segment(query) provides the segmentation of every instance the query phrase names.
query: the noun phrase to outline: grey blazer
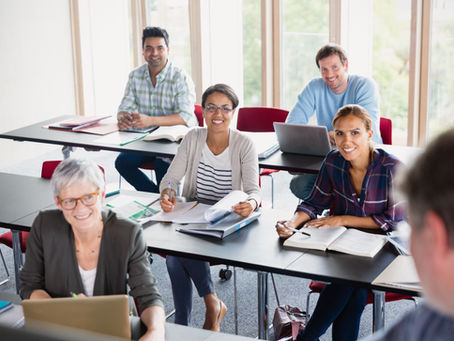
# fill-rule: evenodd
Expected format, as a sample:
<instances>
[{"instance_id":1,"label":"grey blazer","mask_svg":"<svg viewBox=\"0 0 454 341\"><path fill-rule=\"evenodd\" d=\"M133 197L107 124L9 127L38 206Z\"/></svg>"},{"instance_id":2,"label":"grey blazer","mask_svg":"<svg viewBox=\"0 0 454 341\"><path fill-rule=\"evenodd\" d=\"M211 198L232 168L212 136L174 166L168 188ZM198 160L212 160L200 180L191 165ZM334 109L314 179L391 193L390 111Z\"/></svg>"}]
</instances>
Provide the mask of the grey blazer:
<instances>
[{"instance_id":1,"label":"grey blazer","mask_svg":"<svg viewBox=\"0 0 454 341\"><path fill-rule=\"evenodd\" d=\"M127 294L127 283L131 289L129 294L135 298L141 311L153 305L164 306L157 287L157 283L151 272L146 245L139 226L127 220L120 218L111 210L105 210L101 213L104 224L93 294L95 295ZM70 292L83 293L84 289L79 270L75 251L74 236L71 227L60 210L49 210L40 212L33 222L32 228L27 240L26 260L20 275L20 294L22 298L29 298L33 290L43 289L52 297L70 297Z\"/></svg>"},{"instance_id":2,"label":"grey blazer","mask_svg":"<svg viewBox=\"0 0 454 341\"><path fill-rule=\"evenodd\" d=\"M207 128L193 128L187 134L181 143L175 156L166 174L159 185L161 193L170 184L172 189L176 190L182 178L185 177L182 196L190 200L194 200L196 196L196 189L197 171L203 148L206 142L207 132ZM230 129L229 142L229 152L232 169L232 190L242 190L248 194L248 199L254 199L257 203L257 208L261 202L260 195L258 165L258 156L254 144L250 138L236 130Z\"/></svg>"}]
</instances>

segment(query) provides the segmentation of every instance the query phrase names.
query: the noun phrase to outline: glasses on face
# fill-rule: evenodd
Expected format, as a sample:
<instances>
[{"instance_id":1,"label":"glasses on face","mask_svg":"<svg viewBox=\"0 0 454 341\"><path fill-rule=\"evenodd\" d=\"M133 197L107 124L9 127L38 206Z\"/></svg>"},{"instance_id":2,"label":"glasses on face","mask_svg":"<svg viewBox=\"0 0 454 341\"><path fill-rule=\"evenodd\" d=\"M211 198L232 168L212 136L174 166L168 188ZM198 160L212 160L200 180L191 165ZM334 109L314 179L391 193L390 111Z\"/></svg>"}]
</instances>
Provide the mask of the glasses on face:
<instances>
[{"instance_id":1,"label":"glasses on face","mask_svg":"<svg viewBox=\"0 0 454 341\"><path fill-rule=\"evenodd\" d=\"M229 107L226 106L218 107L214 105L209 105L203 108L211 114L213 114L217 112L217 110L220 110L222 114L227 114L231 112L232 112L233 109Z\"/></svg>"},{"instance_id":2,"label":"glasses on face","mask_svg":"<svg viewBox=\"0 0 454 341\"><path fill-rule=\"evenodd\" d=\"M60 205L65 209L69 210L73 209L77 206L77 202L80 201L86 206L91 206L95 204L99 193L99 189L98 188L95 192L83 195L82 197L76 198L72 198L62 199L58 197L57 198L59 202Z\"/></svg>"}]
</instances>

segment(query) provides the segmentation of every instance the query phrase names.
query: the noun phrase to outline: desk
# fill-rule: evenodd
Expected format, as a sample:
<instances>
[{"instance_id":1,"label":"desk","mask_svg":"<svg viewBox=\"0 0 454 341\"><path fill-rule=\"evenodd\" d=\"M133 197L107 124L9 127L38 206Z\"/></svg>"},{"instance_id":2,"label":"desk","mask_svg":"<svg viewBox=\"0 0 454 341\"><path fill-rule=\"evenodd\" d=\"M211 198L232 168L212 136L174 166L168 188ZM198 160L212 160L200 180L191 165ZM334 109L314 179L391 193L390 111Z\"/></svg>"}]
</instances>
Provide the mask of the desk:
<instances>
[{"instance_id":1,"label":"desk","mask_svg":"<svg viewBox=\"0 0 454 341\"><path fill-rule=\"evenodd\" d=\"M158 140L160 141L136 141L123 146L107 144L102 144L95 142L101 136L91 134L63 131L52 129L41 128L45 125L75 117L71 115L66 115L37 123L5 133L0 134L0 138L10 139L18 141L25 141L59 145L73 147L80 147L92 150L105 150L119 152L127 152L166 157L173 157L176 153L178 144L173 142ZM317 173L325 157L283 153L279 151L265 159L259 160L259 167L283 170L292 172L311 173ZM406 163L419 153L420 148L388 145L378 145L376 146L382 148L391 153Z\"/></svg>"},{"instance_id":2,"label":"desk","mask_svg":"<svg viewBox=\"0 0 454 341\"><path fill-rule=\"evenodd\" d=\"M269 272L331 282L343 283L383 291L376 295L378 300L374 303L375 317L380 319L376 329L381 327L384 291L391 291L417 295L416 292L398 290L377 286L372 286L371 283L397 255L394 249L389 243L372 259L357 257L340 253L311 251L303 253L299 251L284 249L274 229L275 220L286 218L277 211L269 209L264 211L260 218L246 227L234 233L222 240L185 234L176 231L174 225L169 224L157 223L144 227L144 237L151 252L180 256L236 266L258 271L258 316L259 338L267 338L268 314L267 298L268 294L267 276ZM40 209L53 207L52 198L48 181L38 178L0 173L0 183L7 193L15 193L14 190L22 186L28 190L16 191L17 195L13 198L15 203L22 203L26 200L30 200L30 208L15 215L8 222L0 214L0 226L14 229L29 230L33 220Z\"/></svg>"}]
</instances>

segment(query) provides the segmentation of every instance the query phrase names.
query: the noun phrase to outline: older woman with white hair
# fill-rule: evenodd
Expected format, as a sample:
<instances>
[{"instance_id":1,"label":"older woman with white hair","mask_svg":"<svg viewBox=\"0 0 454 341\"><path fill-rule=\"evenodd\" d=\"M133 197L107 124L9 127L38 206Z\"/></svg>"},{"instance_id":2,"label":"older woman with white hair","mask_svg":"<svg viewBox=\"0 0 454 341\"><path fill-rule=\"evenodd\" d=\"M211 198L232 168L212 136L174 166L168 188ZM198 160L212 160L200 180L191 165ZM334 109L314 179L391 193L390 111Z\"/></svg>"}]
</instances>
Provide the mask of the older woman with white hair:
<instances>
[{"instance_id":1,"label":"older woman with white hair","mask_svg":"<svg viewBox=\"0 0 454 341\"><path fill-rule=\"evenodd\" d=\"M40 212L34 221L27 242L26 261L21 274L20 293L22 298L29 299L60 297L70 296L72 292L82 296L126 294L128 284L130 288L129 294L136 299L141 315L141 319L148 329L140 340L164 340L164 326L165 316L161 296L158 291L156 281L151 272L147 256L147 250L140 226L130 221L120 218L112 210L102 210L102 203L105 196L105 187L104 174L93 161L77 159L66 159L59 164L52 177L51 182L55 202L58 208Z\"/></svg>"}]
</instances>

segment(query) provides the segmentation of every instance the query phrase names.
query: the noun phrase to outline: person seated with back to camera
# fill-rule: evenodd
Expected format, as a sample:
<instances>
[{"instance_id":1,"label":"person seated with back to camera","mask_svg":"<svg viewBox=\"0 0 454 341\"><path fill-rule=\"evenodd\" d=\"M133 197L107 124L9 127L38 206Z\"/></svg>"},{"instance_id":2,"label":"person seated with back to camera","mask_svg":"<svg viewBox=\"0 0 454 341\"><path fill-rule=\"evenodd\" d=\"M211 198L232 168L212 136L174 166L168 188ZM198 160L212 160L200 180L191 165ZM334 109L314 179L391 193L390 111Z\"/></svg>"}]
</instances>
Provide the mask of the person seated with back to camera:
<instances>
[{"instance_id":1,"label":"person seated with back to camera","mask_svg":"<svg viewBox=\"0 0 454 341\"><path fill-rule=\"evenodd\" d=\"M177 203L176 196L176 190L182 178L185 177L182 194L184 198L212 204L221 199L233 190L242 190L248 194L248 199L232 207L234 212L245 217L257 209L261 201L260 196L258 168L258 157L252 140L238 131L229 128L233 116L239 101L232 88L224 84L217 84L206 89L202 97L203 116L206 124L205 128L193 128L184 138L169 168L160 185L161 199L161 207L166 212L172 211ZM204 298L206 309L206 315L203 329L219 331L221 321L227 310L223 302L216 296L208 262L167 255L166 262L171 281L175 308L175 324L190 325L192 305L192 279L197 289L199 296Z\"/></svg>"},{"instance_id":2,"label":"person seated with back to camera","mask_svg":"<svg viewBox=\"0 0 454 341\"><path fill-rule=\"evenodd\" d=\"M335 140L338 149L330 152L325 158L310 196L297 207L295 215L290 220L277 222L276 229L280 237L287 238L294 233L286 227L295 228L302 226L314 228L327 228L341 225L366 229L387 231L393 229L399 221L404 220L402 203L394 201L394 177L400 162L393 156L381 149L375 149L371 142L372 133L371 119L366 110L358 105L347 105L339 109L333 121ZM368 294L368 289L333 283L326 285L321 293L314 312L305 329L299 333L297 340L317 340L333 323L332 340L357 340L360 319ZM332 216L317 218L324 210L332 208Z\"/></svg>"},{"instance_id":3,"label":"person seated with back to camera","mask_svg":"<svg viewBox=\"0 0 454 341\"><path fill-rule=\"evenodd\" d=\"M105 196L105 186L104 175L99 167L91 160L69 158L63 161L57 166L51 179L54 199L58 209L41 211L34 220L27 242L26 260L20 275L20 294L23 299L31 299L67 297L74 293L80 296L89 296L127 294L127 284L130 288L130 295L136 299L143 323L147 326L147 331L139 340L164 340L165 315L162 299L157 287L157 283L151 272L147 249L140 226L128 220L119 217L109 209L102 209L102 203Z\"/></svg>"}]
</instances>

